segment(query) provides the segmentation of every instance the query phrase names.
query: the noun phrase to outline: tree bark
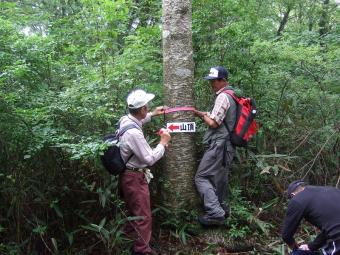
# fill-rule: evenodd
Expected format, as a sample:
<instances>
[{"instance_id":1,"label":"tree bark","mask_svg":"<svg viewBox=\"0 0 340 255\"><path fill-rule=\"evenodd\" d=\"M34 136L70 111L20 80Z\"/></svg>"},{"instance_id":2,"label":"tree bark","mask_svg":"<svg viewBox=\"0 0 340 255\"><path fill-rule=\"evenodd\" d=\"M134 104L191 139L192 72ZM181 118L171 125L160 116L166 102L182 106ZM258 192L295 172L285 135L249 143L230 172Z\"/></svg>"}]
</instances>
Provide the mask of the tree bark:
<instances>
[{"instance_id":1,"label":"tree bark","mask_svg":"<svg viewBox=\"0 0 340 255\"><path fill-rule=\"evenodd\" d=\"M190 0L163 0L163 29L162 33L163 43L163 71L165 100L165 104L172 107L181 106L194 106L193 94L194 72L192 36L192 13ZM163 172L166 182L163 186L163 197L168 205L173 208L183 208L180 203L191 204L197 196L194 186L194 176L196 165L194 133L172 133L172 140L165 159L165 168ZM175 112L177 113L167 115L166 122L179 122L194 121L193 113L189 112Z\"/></svg>"},{"instance_id":2,"label":"tree bark","mask_svg":"<svg viewBox=\"0 0 340 255\"><path fill-rule=\"evenodd\" d=\"M328 32L329 28L329 13L328 15L329 9L329 0L324 0L323 3L322 11L319 23L319 31L320 37L321 37L325 36Z\"/></svg>"},{"instance_id":3,"label":"tree bark","mask_svg":"<svg viewBox=\"0 0 340 255\"><path fill-rule=\"evenodd\" d=\"M283 17L280 23L280 25L277 32L277 36L279 37L281 36L284 29L288 21L289 15L291 10L291 6L288 6L286 12L285 12Z\"/></svg>"}]
</instances>

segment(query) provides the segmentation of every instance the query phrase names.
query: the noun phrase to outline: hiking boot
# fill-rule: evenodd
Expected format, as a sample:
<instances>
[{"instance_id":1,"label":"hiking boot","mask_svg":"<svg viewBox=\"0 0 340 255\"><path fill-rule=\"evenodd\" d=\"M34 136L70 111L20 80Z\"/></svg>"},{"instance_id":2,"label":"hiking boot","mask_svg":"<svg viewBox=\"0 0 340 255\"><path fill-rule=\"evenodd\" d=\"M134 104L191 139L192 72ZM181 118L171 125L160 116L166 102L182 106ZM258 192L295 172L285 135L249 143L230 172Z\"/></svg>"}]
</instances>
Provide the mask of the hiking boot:
<instances>
[{"instance_id":1,"label":"hiking boot","mask_svg":"<svg viewBox=\"0 0 340 255\"><path fill-rule=\"evenodd\" d=\"M206 215L203 215L198 217L198 220L202 225L207 226L216 226L223 225L224 223L225 218L224 216L220 217L210 217Z\"/></svg>"}]
</instances>

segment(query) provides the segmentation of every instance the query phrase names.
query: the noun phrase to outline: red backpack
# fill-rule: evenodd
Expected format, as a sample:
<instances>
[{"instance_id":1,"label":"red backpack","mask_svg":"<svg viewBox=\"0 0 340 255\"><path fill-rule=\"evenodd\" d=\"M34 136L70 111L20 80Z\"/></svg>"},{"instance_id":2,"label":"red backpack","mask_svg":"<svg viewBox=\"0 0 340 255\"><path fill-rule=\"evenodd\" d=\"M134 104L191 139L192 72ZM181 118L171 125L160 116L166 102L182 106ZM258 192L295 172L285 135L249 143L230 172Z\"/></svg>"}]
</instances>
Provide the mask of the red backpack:
<instances>
[{"instance_id":1,"label":"red backpack","mask_svg":"<svg viewBox=\"0 0 340 255\"><path fill-rule=\"evenodd\" d=\"M227 123L226 126L229 132L230 136L231 143L237 146L242 147L246 146L249 141L257 132L258 126L254 118L255 118L257 112L256 107L255 100L251 98L242 97L238 97L235 95L233 90L224 90L223 92L231 96L234 100L236 104L236 119L234 128L230 131Z\"/></svg>"}]
</instances>

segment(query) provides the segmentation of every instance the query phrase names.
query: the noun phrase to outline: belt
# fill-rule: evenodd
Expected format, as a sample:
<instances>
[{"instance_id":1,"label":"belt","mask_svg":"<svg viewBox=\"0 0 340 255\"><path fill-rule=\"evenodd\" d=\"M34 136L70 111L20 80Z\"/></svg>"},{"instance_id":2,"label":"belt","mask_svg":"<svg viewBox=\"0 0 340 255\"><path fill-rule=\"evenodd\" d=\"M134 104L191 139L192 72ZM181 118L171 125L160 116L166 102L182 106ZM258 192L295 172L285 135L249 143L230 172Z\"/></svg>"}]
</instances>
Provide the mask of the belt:
<instances>
[{"instance_id":1,"label":"belt","mask_svg":"<svg viewBox=\"0 0 340 255\"><path fill-rule=\"evenodd\" d=\"M146 168L139 168L127 167L127 170L133 171L144 172L145 172Z\"/></svg>"},{"instance_id":2,"label":"belt","mask_svg":"<svg viewBox=\"0 0 340 255\"><path fill-rule=\"evenodd\" d=\"M128 168L127 166L127 170L140 172L143 173L147 181L147 183L151 183L150 182L153 177L152 173L151 173L150 169L146 168Z\"/></svg>"}]
</instances>

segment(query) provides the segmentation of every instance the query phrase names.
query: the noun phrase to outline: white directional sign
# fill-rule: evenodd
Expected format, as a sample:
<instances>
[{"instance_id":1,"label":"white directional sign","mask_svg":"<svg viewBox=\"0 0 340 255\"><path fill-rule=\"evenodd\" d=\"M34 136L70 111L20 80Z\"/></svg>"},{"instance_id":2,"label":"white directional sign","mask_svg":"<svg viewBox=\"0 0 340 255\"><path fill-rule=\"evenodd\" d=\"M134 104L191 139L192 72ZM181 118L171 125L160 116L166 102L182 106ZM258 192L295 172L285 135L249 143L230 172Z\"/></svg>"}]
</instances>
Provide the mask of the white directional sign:
<instances>
[{"instance_id":1,"label":"white directional sign","mask_svg":"<svg viewBox=\"0 0 340 255\"><path fill-rule=\"evenodd\" d=\"M194 122L179 122L175 123L167 123L167 129L171 132L175 133L188 132L195 132L196 130L196 123Z\"/></svg>"}]
</instances>

